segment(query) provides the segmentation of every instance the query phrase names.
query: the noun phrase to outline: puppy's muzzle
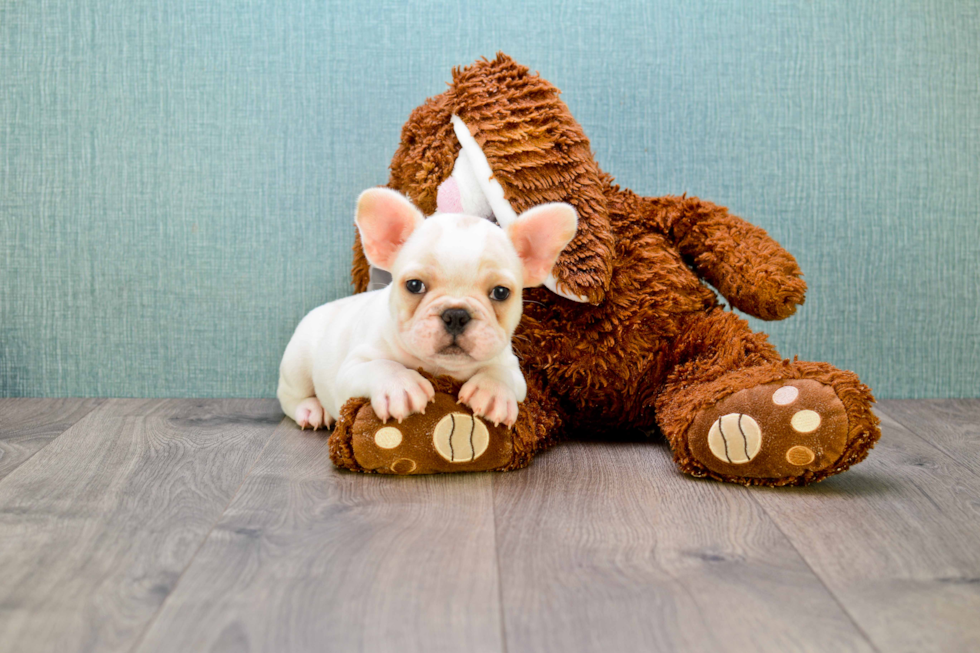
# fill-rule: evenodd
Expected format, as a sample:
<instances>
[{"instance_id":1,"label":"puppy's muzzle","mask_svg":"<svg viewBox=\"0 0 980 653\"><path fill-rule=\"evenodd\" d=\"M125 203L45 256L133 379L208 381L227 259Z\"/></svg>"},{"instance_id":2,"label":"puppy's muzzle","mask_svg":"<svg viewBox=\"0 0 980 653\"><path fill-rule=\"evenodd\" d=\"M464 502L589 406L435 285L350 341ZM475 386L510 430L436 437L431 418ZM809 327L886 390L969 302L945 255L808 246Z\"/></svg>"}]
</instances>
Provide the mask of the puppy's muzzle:
<instances>
[{"instance_id":1,"label":"puppy's muzzle","mask_svg":"<svg viewBox=\"0 0 980 653\"><path fill-rule=\"evenodd\" d=\"M460 308L451 308L446 310L441 314L441 318L444 324L446 331L453 336L461 335L472 318L467 310Z\"/></svg>"}]
</instances>

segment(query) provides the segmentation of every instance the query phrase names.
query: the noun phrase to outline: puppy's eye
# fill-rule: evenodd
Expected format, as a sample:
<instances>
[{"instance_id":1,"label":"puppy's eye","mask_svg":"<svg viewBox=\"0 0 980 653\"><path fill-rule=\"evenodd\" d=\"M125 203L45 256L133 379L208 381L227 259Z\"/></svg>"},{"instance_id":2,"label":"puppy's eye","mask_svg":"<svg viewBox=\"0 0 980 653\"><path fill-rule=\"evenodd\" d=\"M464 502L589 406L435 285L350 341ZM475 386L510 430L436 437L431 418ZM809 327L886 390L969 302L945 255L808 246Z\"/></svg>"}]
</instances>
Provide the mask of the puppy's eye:
<instances>
[{"instance_id":1,"label":"puppy's eye","mask_svg":"<svg viewBox=\"0 0 980 653\"><path fill-rule=\"evenodd\" d=\"M511 291L507 288L503 286L497 286L492 289L490 294L490 298L496 301L505 301L510 295Z\"/></svg>"},{"instance_id":2,"label":"puppy's eye","mask_svg":"<svg viewBox=\"0 0 980 653\"><path fill-rule=\"evenodd\" d=\"M411 279L406 282L405 286L408 291L413 294L420 294L424 293L426 289L424 284L421 280L417 279Z\"/></svg>"}]
</instances>

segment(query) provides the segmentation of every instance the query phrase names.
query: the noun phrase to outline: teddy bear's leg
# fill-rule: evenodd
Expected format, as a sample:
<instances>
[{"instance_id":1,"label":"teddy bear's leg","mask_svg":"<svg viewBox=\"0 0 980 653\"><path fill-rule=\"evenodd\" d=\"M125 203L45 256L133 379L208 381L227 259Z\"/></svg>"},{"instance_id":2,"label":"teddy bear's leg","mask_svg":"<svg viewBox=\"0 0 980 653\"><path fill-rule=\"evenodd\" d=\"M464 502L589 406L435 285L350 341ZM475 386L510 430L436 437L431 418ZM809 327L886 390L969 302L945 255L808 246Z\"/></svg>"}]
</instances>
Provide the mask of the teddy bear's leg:
<instances>
[{"instance_id":1,"label":"teddy bear's leg","mask_svg":"<svg viewBox=\"0 0 980 653\"><path fill-rule=\"evenodd\" d=\"M851 372L839 370L830 364L782 360L763 334L753 333L743 319L719 308L693 321L677 343L675 365L655 403L658 425L671 444L677 464L685 473L749 485L803 485L840 472L864 459L880 435L877 418L870 409L874 400L868 388Z\"/></svg>"},{"instance_id":2,"label":"teddy bear's leg","mask_svg":"<svg viewBox=\"0 0 980 653\"><path fill-rule=\"evenodd\" d=\"M540 393L536 384L529 383L528 397L520 404L517 422L511 430L473 415L470 409L458 402L459 383L449 379L428 377L438 392L423 414L413 414L399 423L393 419L383 422L376 416L368 400L361 398L351 399L343 406L335 428L328 440L332 460L337 466L355 471L402 475L515 469L529 465L534 452L553 441L560 421L556 413L547 411L548 398Z\"/></svg>"}]
</instances>

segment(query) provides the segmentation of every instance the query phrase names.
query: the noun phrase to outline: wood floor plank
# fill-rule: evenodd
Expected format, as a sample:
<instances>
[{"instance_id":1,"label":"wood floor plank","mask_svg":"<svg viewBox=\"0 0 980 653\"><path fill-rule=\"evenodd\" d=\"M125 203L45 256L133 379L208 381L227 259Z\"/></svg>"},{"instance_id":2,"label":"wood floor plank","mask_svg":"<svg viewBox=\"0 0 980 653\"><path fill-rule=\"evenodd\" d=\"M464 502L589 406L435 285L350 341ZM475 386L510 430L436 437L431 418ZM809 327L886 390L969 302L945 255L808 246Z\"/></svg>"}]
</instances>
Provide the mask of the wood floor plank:
<instances>
[{"instance_id":1,"label":"wood floor plank","mask_svg":"<svg viewBox=\"0 0 980 653\"><path fill-rule=\"evenodd\" d=\"M952 399L948 400L890 400L881 402L881 409L895 420L917 435L926 440L976 473L980 474L980 399Z\"/></svg>"},{"instance_id":2,"label":"wood floor plank","mask_svg":"<svg viewBox=\"0 0 980 653\"><path fill-rule=\"evenodd\" d=\"M95 409L0 482L0 648L6 651L129 651L235 493L282 417L275 402L266 400L110 400Z\"/></svg>"},{"instance_id":3,"label":"wood floor plank","mask_svg":"<svg viewBox=\"0 0 980 653\"><path fill-rule=\"evenodd\" d=\"M765 509L878 648L883 651L980 651L980 478L879 410L882 420L882 438L866 461L845 473L808 488L761 490L752 495Z\"/></svg>"},{"instance_id":4,"label":"wood floor plank","mask_svg":"<svg viewBox=\"0 0 980 653\"><path fill-rule=\"evenodd\" d=\"M499 595L489 474L401 477L355 474L332 467L323 436L300 431L291 422L281 425L259 462L166 603L137 650L141 652L228 651L359 651L376 652L501 651Z\"/></svg>"},{"instance_id":5,"label":"wood floor plank","mask_svg":"<svg viewBox=\"0 0 980 653\"><path fill-rule=\"evenodd\" d=\"M493 477L506 643L509 651L615 651L870 651L872 647L801 557L749 495L756 490L681 476L676 470L665 445L651 443L570 443L540 456L529 469Z\"/></svg>"},{"instance_id":6,"label":"wood floor plank","mask_svg":"<svg viewBox=\"0 0 980 653\"><path fill-rule=\"evenodd\" d=\"M2 479L72 425L97 407L104 400L77 398L0 398L0 479Z\"/></svg>"}]
</instances>

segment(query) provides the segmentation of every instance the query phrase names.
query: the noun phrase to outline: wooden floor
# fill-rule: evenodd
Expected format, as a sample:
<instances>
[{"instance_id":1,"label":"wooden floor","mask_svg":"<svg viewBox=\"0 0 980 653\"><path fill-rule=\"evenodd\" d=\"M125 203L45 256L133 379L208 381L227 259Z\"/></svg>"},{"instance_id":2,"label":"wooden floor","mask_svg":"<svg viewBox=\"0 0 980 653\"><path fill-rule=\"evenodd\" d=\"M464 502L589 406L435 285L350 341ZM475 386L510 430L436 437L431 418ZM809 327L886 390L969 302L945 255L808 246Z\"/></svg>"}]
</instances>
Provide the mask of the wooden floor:
<instances>
[{"instance_id":1,"label":"wooden floor","mask_svg":"<svg viewBox=\"0 0 980 653\"><path fill-rule=\"evenodd\" d=\"M529 469L508 473L399 478L351 474L331 467L323 436L300 431L268 400L0 400L0 652L149 651L535 651L980 651L980 400L881 402L883 438L867 461L845 474L804 489L750 489L688 478L675 471L667 447L658 441L570 442L540 456Z\"/></svg>"}]
</instances>

